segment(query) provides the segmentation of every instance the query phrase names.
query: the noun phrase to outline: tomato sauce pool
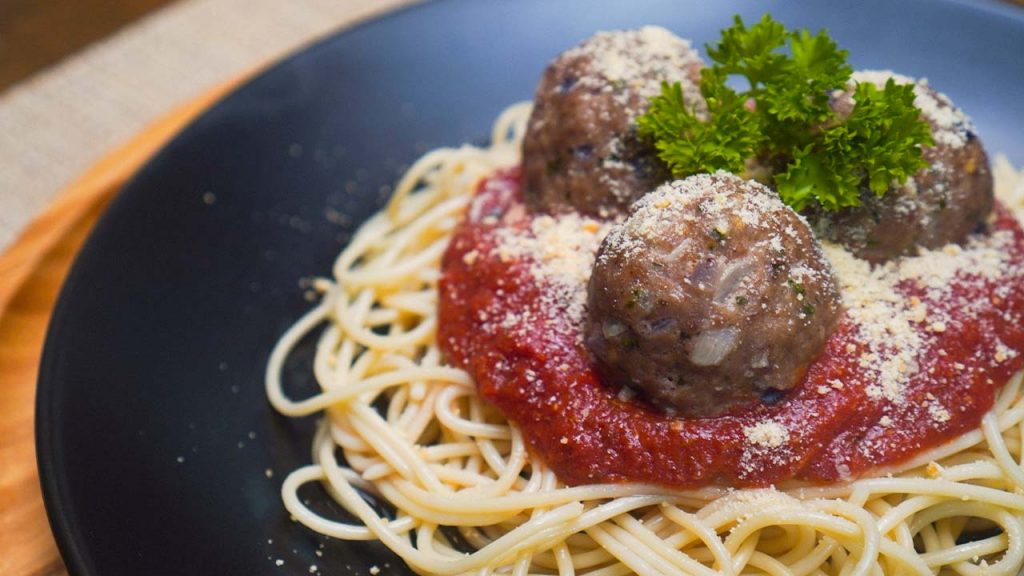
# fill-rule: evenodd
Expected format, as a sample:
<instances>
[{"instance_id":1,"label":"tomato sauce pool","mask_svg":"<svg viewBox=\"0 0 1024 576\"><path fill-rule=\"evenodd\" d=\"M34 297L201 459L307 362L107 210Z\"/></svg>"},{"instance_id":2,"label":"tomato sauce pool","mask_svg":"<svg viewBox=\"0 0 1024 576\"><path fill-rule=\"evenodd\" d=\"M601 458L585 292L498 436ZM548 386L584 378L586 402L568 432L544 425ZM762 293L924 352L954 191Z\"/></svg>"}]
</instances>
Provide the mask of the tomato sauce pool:
<instances>
[{"instance_id":1,"label":"tomato sauce pool","mask_svg":"<svg viewBox=\"0 0 1024 576\"><path fill-rule=\"evenodd\" d=\"M954 276L941 302L911 281L896 286L901 298L919 298L930 310L941 310L946 320L940 330L924 321L917 325L923 344L915 353L919 368L908 380L897 401L870 392L874 376L863 368L867 347L851 317L844 317L801 383L778 403L758 405L743 413L709 418L675 417L600 380L570 311L571 303L551 297L550 287L529 272L530 256L509 258L499 249L503 233L529 234L533 216L522 203L517 169L484 180L442 261L438 339L449 360L472 374L480 394L520 428L530 448L566 483L641 482L689 489L712 484L741 487L763 486L790 479L823 483L852 479L876 467L895 465L977 427L1003 385L1024 363L1024 232L1009 211L999 206L992 229L1006 235L1003 272L979 278Z\"/></svg>"}]
</instances>

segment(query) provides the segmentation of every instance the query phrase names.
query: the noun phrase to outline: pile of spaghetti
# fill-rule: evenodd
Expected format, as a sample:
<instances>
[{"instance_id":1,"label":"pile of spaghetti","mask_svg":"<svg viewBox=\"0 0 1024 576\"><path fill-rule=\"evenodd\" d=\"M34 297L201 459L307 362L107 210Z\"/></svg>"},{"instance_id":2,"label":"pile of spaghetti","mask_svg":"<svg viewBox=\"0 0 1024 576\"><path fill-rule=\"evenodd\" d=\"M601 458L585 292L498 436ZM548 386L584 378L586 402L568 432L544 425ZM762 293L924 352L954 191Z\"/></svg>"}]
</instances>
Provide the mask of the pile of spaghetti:
<instances>
[{"instance_id":1,"label":"pile of spaghetti","mask_svg":"<svg viewBox=\"0 0 1024 576\"><path fill-rule=\"evenodd\" d=\"M822 487L794 485L738 490L714 487L685 491L635 484L567 486L530 454L518 429L478 397L471 376L445 364L436 339L440 260L481 179L519 163L520 142L530 107L525 103L510 108L497 120L489 148L438 149L422 158L407 172L386 209L367 221L336 261L333 280L319 280L322 301L280 338L267 369L267 392L274 407L287 416L326 414L313 445L313 464L292 472L283 484L284 505L297 520L317 532L345 540L380 540L417 572L431 574L797 574L1017 574L1024 565L1024 399L1020 372L1007 383L979 428L893 469L847 483ZM313 370L322 392L299 401L287 397L282 371L288 355L304 337L320 330ZM354 524L316 514L297 495L302 485L319 481L332 497L359 521ZM1024 180L1002 159L996 163L997 194L1016 209L1024 206ZM394 514L382 517L369 502L387 502Z\"/></svg>"}]
</instances>

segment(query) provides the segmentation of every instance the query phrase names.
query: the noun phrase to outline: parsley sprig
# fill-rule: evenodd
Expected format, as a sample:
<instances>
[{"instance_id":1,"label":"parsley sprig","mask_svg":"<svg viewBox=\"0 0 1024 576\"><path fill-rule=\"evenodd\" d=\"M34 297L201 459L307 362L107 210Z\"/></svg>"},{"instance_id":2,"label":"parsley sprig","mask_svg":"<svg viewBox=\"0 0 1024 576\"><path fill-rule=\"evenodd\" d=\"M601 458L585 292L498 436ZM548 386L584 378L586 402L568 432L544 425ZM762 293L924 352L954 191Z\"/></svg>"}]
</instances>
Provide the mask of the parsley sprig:
<instances>
[{"instance_id":1,"label":"parsley sprig","mask_svg":"<svg viewBox=\"0 0 1024 576\"><path fill-rule=\"evenodd\" d=\"M845 50L840 49L824 30L812 35L808 30L790 31L767 15L748 28L737 15L733 26L723 31L719 44L706 47L713 65L702 70L700 86L707 110L694 110L685 103L680 83L663 84L661 94L653 98L646 113L638 119L639 135L653 140L659 156L676 177L719 170L743 174L750 159L770 168L770 179L783 201L799 212L815 204L830 212L859 204L862 185L882 197L893 182L901 183L928 163L922 158L922 147L933 145L930 129L914 105L913 86L888 81L882 89L869 82L857 84L852 98L856 104L849 116L842 119L829 103L832 92L845 89L852 73ZM726 83L735 77L746 81L748 88L739 92Z\"/></svg>"}]
</instances>

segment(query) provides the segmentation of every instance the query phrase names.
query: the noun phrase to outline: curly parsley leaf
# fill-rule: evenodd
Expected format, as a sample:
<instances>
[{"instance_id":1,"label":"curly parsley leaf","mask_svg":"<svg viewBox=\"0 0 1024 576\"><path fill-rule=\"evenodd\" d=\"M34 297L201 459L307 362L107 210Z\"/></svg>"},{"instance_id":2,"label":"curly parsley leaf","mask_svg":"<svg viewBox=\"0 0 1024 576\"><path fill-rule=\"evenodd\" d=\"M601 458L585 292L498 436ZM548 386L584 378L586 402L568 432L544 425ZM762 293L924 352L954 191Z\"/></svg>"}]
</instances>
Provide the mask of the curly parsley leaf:
<instances>
[{"instance_id":1,"label":"curly parsley leaf","mask_svg":"<svg viewBox=\"0 0 1024 576\"><path fill-rule=\"evenodd\" d=\"M674 174L722 170L741 173L745 160L760 147L761 137L757 117L744 107L744 100L732 91L710 92L703 94L709 105L715 105L719 112L708 123L687 112L679 82L672 85L663 84L661 96L653 101L648 113L637 120L641 134L653 136L660 157Z\"/></svg>"},{"instance_id":2,"label":"curly parsley leaf","mask_svg":"<svg viewBox=\"0 0 1024 576\"><path fill-rule=\"evenodd\" d=\"M702 70L700 88L708 109L696 111L686 106L680 84L665 85L638 121L640 135L653 141L660 157L677 177L720 169L740 173L751 159L771 166L773 183L784 201L798 211L816 205L828 211L859 205L862 186L882 196L893 182L901 183L925 165L920 148L933 144L929 127L914 104L913 86L898 85L890 80L882 90L869 83L858 84L853 96L856 106L848 118L841 118L830 105L830 94L847 88L853 70L846 61L848 55L824 32L790 31L767 15L749 28L737 15L733 26L724 30L719 44L706 47L713 65ZM744 79L749 87L740 92L729 86L729 79Z\"/></svg>"},{"instance_id":3,"label":"curly parsley leaf","mask_svg":"<svg viewBox=\"0 0 1024 576\"><path fill-rule=\"evenodd\" d=\"M913 86L897 84L890 78L882 90L870 83L858 84L854 97L857 104L850 116L833 135L832 131L826 132L826 140L845 134L868 178L870 190L879 196L883 195L893 181L903 182L917 171L927 166L927 162L923 159L921 147L934 145L930 127L921 117L921 111L914 105L915 97Z\"/></svg>"}]
</instances>

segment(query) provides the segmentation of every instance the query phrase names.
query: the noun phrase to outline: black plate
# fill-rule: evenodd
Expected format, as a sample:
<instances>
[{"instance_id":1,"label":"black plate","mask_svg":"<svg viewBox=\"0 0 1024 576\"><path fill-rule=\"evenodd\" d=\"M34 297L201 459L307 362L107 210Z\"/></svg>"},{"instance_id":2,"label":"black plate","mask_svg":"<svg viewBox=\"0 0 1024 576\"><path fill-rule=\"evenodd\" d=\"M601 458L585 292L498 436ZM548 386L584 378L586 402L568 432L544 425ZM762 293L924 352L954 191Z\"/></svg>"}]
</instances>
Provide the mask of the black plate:
<instances>
[{"instance_id":1,"label":"black plate","mask_svg":"<svg viewBox=\"0 0 1024 576\"><path fill-rule=\"evenodd\" d=\"M154 158L111 205L78 257L54 313L40 373L37 432L40 466L48 512L64 557L74 575L307 575L312 564L329 573L366 574L371 565L399 573L405 568L377 544L329 541L288 520L278 492L285 474L309 461L312 418L294 422L274 414L264 398L262 376L272 342L308 307L298 280L325 273L354 226L378 207L401 169L427 148L483 139L497 113L507 104L530 97L543 66L552 56L599 29L661 24L702 46L739 11L751 21L767 10L791 26L828 27L858 67L889 68L930 79L972 115L990 151L1005 151L1017 165L1024 163L1024 12L989 2L846 0L754 3L662 0L596 3L592 0L448 0L406 10L330 38L274 67L212 108ZM291 370L295 391L311 386L300 357Z\"/></svg>"}]
</instances>

